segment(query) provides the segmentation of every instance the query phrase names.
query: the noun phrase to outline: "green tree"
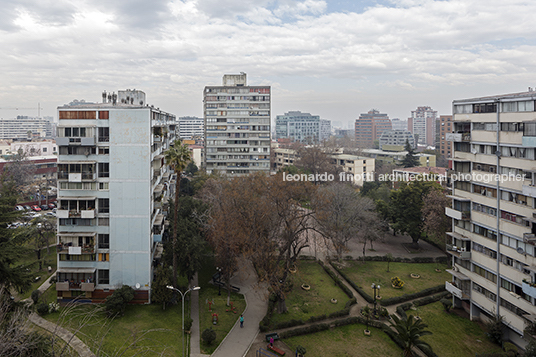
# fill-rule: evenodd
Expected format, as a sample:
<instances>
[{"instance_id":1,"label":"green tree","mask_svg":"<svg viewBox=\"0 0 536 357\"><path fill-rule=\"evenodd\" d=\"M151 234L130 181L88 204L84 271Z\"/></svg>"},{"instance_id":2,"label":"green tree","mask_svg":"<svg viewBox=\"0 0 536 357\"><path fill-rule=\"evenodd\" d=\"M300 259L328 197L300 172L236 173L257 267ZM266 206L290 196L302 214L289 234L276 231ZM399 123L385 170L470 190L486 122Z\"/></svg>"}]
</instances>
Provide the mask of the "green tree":
<instances>
[{"instance_id":1,"label":"green tree","mask_svg":"<svg viewBox=\"0 0 536 357\"><path fill-rule=\"evenodd\" d=\"M525 348L525 352L524 356L527 357L536 357L536 340L532 339L531 339L527 346Z\"/></svg>"},{"instance_id":2,"label":"green tree","mask_svg":"<svg viewBox=\"0 0 536 357\"><path fill-rule=\"evenodd\" d=\"M134 291L132 287L124 285L120 288L115 290L114 293L106 298L104 303L106 311L109 317L123 316L127 304L134 299Z\"/></svg>"},{"instance_id":3,"label":"green tree","mask_svg":"<svg viewBox=\"0 0 536 357\"><path fill-rule=\"evenodd\" d=\"M197 173L199 169L198 168L196 164L192 161L190 161L188 165L184 171L185 174L189 176L192 176Z\"/></svg>"},{"instance_id":4,"label":"green tree","mask_svg":"<svg viewBox=\"0 0 536 357\"><path fill-rule=\"evenodd\" d=\"M414 148L410 145L408 140L406 140L405 147L405 151L407 151L407 153L403 161L402 162L402 166L406 168L412 167L419 166L419 161L415 154Z\"/></svg>"},{"instance_id":5,"label":"green tree","mask_svg":"<svg viewBox=\"0 0 536 357\"><path fill-rule=\"evenodd\" d=\"M445 207L450 207L452 200L447 198L445 190L433 188L428 193L428 194L423 197L423 202L422 213L424 221L423 229L426 234L428 239L439 245L445 249L446 239L445 232L451 231L451 220L445 213Z\"/></svg>"},{"instance_id":6,"label":"green tree","mask_svg":"<svg viewBox=\"0 0 536 357\"><path fill-rule=\"evenodd\" d=\"M176 140L165 153L165 158L166 162L176 174L176 178L175 197L174 202L179 202L180 185L181 175L191 160L191 153L185 144L184 146L180 140ZM178 205L174 205L173 233L173 286L177 289L178 259L176 252L178 237Z\"/></svg>"},{"instance_id":7,"label":"green tree","mask_svg":"<svg viewBox=\"0 0 536 357\"><path fill-rule=\"evenodd\" d=\"M491 342L495 343L499 345L502 345L503 340L504 328L504 318L503 316L499 316L497 315L490 321L486 324L487 334L487 335Z\"/></svg>"},{"instance_id":8,"label":"green tree","mask_svg":"<svg viewBox=\"0 0 536 357\"><path fill-rule=\"evenodd\" d=\"M404 347L403 346L404 357L412 357L413 353L412 349L415 347L422 349L431 351L430 345L420 339L423 336L430 335L433 333L425 329L429 327L419 319L416 319L413 315L405 316L401 318L393 314L389 325L394 329L398 338Z\"/></svg>"},{"instance_id":9,"label":"green tree","mask_svg":"<svg viewBox=\"0 0 536 357\"><path fill-rule=\"evenodd\" d=\"M206 344L211 345L212 343L216 338L216 332L211 328L206 328L202 333L201 337Z\"/></svg>"},{"instance_id":10,"label":"green tree","mask_svg":"<svg viewBox=\"0 0 536 357\"><path fill-rule=\"evenodd\" d=\"M172 299L173 291L166 287L171 284L172 277L172 273L170 268L165 264L158 266L155 272L155 278L151 286L152 291L151 296L152 302L159 304L160 302L163 306L164 311L165 309L167 301L168 302Z\"/></svg>"}]
</instances>

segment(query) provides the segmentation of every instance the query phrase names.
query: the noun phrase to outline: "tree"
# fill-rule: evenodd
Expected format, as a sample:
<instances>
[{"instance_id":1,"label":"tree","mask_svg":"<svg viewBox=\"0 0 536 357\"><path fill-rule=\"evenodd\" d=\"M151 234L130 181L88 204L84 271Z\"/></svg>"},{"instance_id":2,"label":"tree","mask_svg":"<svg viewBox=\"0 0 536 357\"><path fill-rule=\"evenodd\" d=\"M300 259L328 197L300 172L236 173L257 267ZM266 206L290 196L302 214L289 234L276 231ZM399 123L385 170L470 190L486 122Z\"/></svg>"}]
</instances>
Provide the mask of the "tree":
<instances>
[{"instance_id":1,"label":"tree","mask_svg":"<svg viewBox=\"0 0 536 357\"><path fill-rule=\"evenodd\" d=\"M216 332L211 328L206 328L202 333L201 337L205 343L206 343L209 345L213 344L212 343L216 338Z\"/></svg>"},{"instance_id":2,"label":"tree","mask_svg":"<svg viewBox=\"0 0 536 357\"><path fill-rule=\"evenodd\" d=\"M424 196L423 201L422 214L424 221L423 229L429 239L439 245L445 248L446 238L445 232L451 231L451 220L445 213L445 207L450 207L452 200L446 197L446 193L444 190L437 188L433 188Z\"/></svg>"},{"instance_id":3,"label":"tree","mask_svg":"<svg viewBox=\"0 0 536 357\"><path fill-rule=\"evenodd\" d=\"M348 250L347 245L350 240L356 238L361 228L364 228L364 223L368 221L371 215L374 215L372 200L366 197L359 196L354 188L346 184L336 183L320 188L314 200L314 203L319 232L331 243L339 259L341 259L344 252Z\"/></svg>"},{"instance_id":4,"label":"tree","mask_svg":"<svg viewBox=\"0 0 536 357\"><path fill-rule=\"evenodd\" d=\"M25 152L20 148L17 153L10 156L9 155L8 162L4 167L3 172L6 176L6 180L11 180L15 182L15 188L18 193L22 192L26 187L32 180L36 171L36 166L27 158L31 156L29 152Z\"/></svg>"},{"instance_id":5,"label":"tree","mask_svg":"<svg viewBox=\"0 0 536 357\"><path fill-rule=\"evenodd\" d=\"M446 312L449 313L450 309L451 309L453 304L451 299L444 298L440 300Z\"/></svg>"},{"instance_id":6,"label":"tree","mask_svg":"<svg viewBox=\"0 0 536 357\"><path fill-rule=\"evenodd\" d=\"M388 264L387 265L387 272L391 271L390 270L389 266L391 261L393 260L393 255L391 253L387 253L385 256L386 260Z\"/></svg>"},{"instance_id":7,"label":"tree","mask_svg":"<svg viewBox=\"0 0 536 357\"><path fill-rule=\"evenodd\" d=\"M502 345L503 340L504 328L504 317L499 315L495 315L493 319L486 323L487 335L490 341L499 345Z\"/></svg>"},{"instance_id":8,"label":"tree","mask_svg":"<svg viewBox=\"0 0 536 357\"><path fill-rule=\"evenodd\" d=\"M184 146L180 140L176 140L165 153L165 160L166 162L176 174L176 178L175 197L174 202L179 202L180 182L182 173L191 160L191 153L185 144ZM176 251L178 236L178 205L175 205L174 209L173 230L173 286L177 289L177 275L178 263Z\"/></svg>"},{"instance_id":9,"label":"tree","mask_svg":"<svg viewBox=\"0 0 536 357\"><path fill-rule=\"evenodd\" d=\"M165 309L167 301L168 302L172 299L173 291L166 287L171 284L172 277L172 273L170 267L165 264L158 266L155 272L155 278L151 286L152 291L151 296L151 300L155 303L161 303L163 306L164 311Z\"/></svg>"},{"instance_id":10,"label":"tree","mask_svg":"<svg viewBox=\"0 0 536 357\"><path fill-rule=\"evenodd\" d=\"M531 339L527 346L525 348L525 352L524 356L527 357L536 357L536 340L532 339Z\"/></svg>"},{"instance_id":11,"label":"tree","mask_svg":"<svg viewBox=\"0 0 536 357\"><path fill-rule=\"evenodd\" d=\"M334 179L338 179L339 170L336 165L332 163L326 152L321 147L317 146L307 147L303 146L297 149L298 158L295 163L295 166L307 174L311 174L315 176L320 175L325 173L334 175ZM316 180L315 183L319 183Z\"/></svg>"},{"instance_id":12,"label":"tree","mask_svg":"<svg viewBox=\"0 0 536 357\"><path fill-rule=\"evenodd\" d=\"M188 165L184 171L185 174L189 176L191 176L195 175L198 171L199 170L196 164L192 161L191 160L188 164Z\"/></svg>"},{"instance_id":13,"label":"tree","mask_svg":"<svg viewBox=\"0 0 536 357\"><path fill-rule=\"evenodd\" d=\"M412 315L407 316L407 315L400 318L394 314L391 317L390 325L395 331L398 338L404 347L403 346L404 357L410 357L414 355L412 349L415 347L431 351L430 345L420 339L423 336L433 334L425 328L429 327L421 320L416 318Z\"/></svg>"},{"instance_id":14,"label":"tree","mask_svg":"<svg viewBox=\"0 0 536 357\"><path fill-rule=\"evenodd\" d=\"M406 168L412 167L419 166L419 161L415 154L414 148L410 145L408 140L406 140L405 147L405 151L407 151L407 153L403 161L402 162L402 166Z\"/></svg>"},{"instance_id":15,"label":"tree","mask_svg":"<svg viewBox=\"0 0 536 357\"><path fill-rule=\"evenodd\" d=\"M115 290L114 293L106 298L104 303L106 311L109 317L113 317L120 316L124 315L125 308L128 303L133 300L134 296L134 291L132 287L125 285L120 288Z\"/></svg>"}]
</instances>

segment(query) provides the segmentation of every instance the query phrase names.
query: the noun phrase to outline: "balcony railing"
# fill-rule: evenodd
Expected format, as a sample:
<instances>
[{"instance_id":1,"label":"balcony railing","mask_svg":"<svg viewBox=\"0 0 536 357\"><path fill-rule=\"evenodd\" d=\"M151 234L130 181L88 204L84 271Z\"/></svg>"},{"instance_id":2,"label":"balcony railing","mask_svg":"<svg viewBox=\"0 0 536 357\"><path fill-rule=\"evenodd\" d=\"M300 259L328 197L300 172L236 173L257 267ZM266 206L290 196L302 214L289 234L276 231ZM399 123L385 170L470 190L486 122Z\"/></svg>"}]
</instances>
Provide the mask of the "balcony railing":
<instances>
[{"instance_id":1,"label":"balcony railing","mask_svg":"<svg viewBox=\"0 0 536 357\"><path fill-rule=\"evenodd\" d=\"M457 287L454 283L446 281L445 283L445 287L447 291L451 293L453 295L462 300L470 300L470 293L461 289Z\"/></svg>"},{"instance_id":2,"label":"balcony railing","mask_svg":"<svg viewBox=\"0 0 536 357\"><path fill-rule=\"evenodd\" d=\"M94 209L88 210L79 210L81 211L72 210L58 209L56 213L57 217L60 218L77 218L94 219L95 217L95 211Z\"/></svg>"},{"instance_id":3,"label":"balcony railing","mask_svg":"<svg viewBox=\"0 0 536 357\"><path fill-rule=\"evenodd\" d=\"M56 285L56 290L59 291L63 291L78 290L82 291L93 292L95 289L95 284L93 283L85 283L65 282L57 282Z\"/></svg>"},{"instance_id":4,"label":"balcony railing","mask_svg":"<svg viewBox=\"0 0 536 357\"><path fill-rule=\"evenodd\" d=\"M95 246L93 245L84 245L80 247L71 245L69 244L61 243L57 245L57 252L60 254L94 254L95 252Z\"/></svg>"},{"instance_id":5,"label":"balcony railing","mask_svg":"<svg viewBox=\"0 0 536 357\"><path fill-rule=\"evenodd\" d=\"M460 211L447 207L445 209L445 214L449 217L459 220L469 220L471 219L471 215L470 211Z\"/></svg>"},{"instance_id":6,"label":"balcony railing","mask_svg":"<svg viewBox=\"0 0 536 357\"><path fill-rule=\"evenodd\" d=\"M522 292L536 299L536 284L528 283L530 282L523 281L522 284Z\"/></svg>"},{"instance_id":7,"label":"balcony railing","mask_svg":"<svg viewBox=\"0 0 536 357\"><path fill-rule=\"evenodd\" d=\"M448 253L457 257L463 260L467 260L471 259L471 252L466 250L465 248L458 247L450 244L446 244L447 253Z\"/></svg>"}]
</instances>

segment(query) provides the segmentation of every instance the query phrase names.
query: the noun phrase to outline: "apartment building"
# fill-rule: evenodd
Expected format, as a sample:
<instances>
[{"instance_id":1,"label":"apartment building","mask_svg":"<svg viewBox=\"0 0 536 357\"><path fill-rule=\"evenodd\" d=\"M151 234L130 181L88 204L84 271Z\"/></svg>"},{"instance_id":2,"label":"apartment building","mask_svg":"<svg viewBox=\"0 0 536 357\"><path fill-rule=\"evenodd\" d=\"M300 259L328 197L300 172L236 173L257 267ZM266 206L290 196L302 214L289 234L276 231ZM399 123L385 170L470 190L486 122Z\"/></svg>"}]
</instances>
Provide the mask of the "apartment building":
<instances>
[{"instance_id":1,"label":"apartment building","mask_svg":"<svg viewBox=\"0 0 536 357\"><path fill-rule=\"evenodd\" d=\"M505 337L521 347L527 343L522 339L526 325L536 322L536 189L535 185L536 159L536 135L535 108L536 92L531 91L522 93L458 100L453 101L453 134L449 134L453 148L451 177L453 181L452 208L446 208L446 214L453 219L452 233L447 233L452 242L447 247L453 262L452 281L446 283L446 289L454 295L454 304L468 311L471 319L487 320L496 315L502 316L507 332Z\"/></svg>"},{"instance_id":2,"label":"apartment building","mask_svg":"<svg viewBox=\"0 0 536 357\"><path fill-rule=\"evenodd\" d=\"M205 130L205 152L203 157L205 169L209 174L216 171L227 176L240 176L258 172L270 172L270 130L271 90L270 86L247 86L247 74L242 73L237 75L223 75L222 86L208 86L204 88L203 99Z\"/></svg>"},{"instance_id":3,"label":"apartment building","mask_svg":"<svg viewBox=\"0 0 536 357\"><path fill-rule=\"evenodd\" d=\"M0 139L32 138L37 137L37 138L52 137L54 133L54 125L52 121L52 117L42 117L18 116L15 118L0 118Z\"/></svg>"},{"instance_id":4,"label":"apartment building","mask_svg":"<svg viewBox=\"0 0 536 357\"><path fill-rule=\"evenodd\" d=\"M387 114L381 113L377 109L372 109L367 113L363 113L355 122L355 137L357 145L362 148L372 148L375 140L379 140L380 137L385 130L391 130L392 126L391 121Z\"/></svg>"},{"instance_id":5,"label":"apartment building","mask_svg":"<svg viewBox=\"0 0 536 357\"><path fill-rule=\"evenodd\" d=\"M421 145L431 146L435 146L435 133L436 125L437 111L432 110L432 108L427 106L422 106L411 112L411 117L409 117L407 122L409 131L414 134L417 142Z\"/></svg>"},{"instance_id":6,"label":"apartment building","mask_svg":"<svg viewBox=\"0 0 536 357\"><path fill-rule=\"evenodd\" d=\"M394 150L396 149L403 150L407 141L409 143L410 147L414 148L416 147L414 138L412 133L407 130L387 130L383 132L379 139L379 150Z\"/></svg>"},{"instance_id":7,"label":"apartment building","mask_svg":"<svg viewBox=\"0 0 536 357\"><path fill-rule=\"evenodd\" d=\"M170 174L164 162L164 152L175 138L175 116L147 105L144 92L137 90L123 90L117 94L104 92L102 103L94 104L67 105L58 107L59 121L57 143L59 150L57 176L58 184L57 237L58 249L57 292L58 300L65 302L81 296L83 301L101 302L119 286L128 285L135 289L135 302L146 303L150 301L150 292L157 242L161 241L164 228L165 203L170 194Z\"/></svg>"},{"instance_id":8,"label":"apartment building","mask_svg":"<svg viewBox=\"0 0 536 357\"><path fill-rule=\"evenodd\" d=\"M179 136L181 140L191 139L202 142L204 139L204 120L205 119L191 116L187 116L178 118L179 126Z\"/></svg>"},{"instance_id":9,"label":"apartment building","mask_svg":"<svg viewBox=\"0 0 536 357\"><path fill-rule=\"evenodd\" d=\"M452 122L452 115L440 115L438 122L437 133L438 141L439 145L436 145L436 149L439 149L440 154L446 159L450 158L452 153L452 141L448 139L450 132L451 134L453 129Z\"/></svg>"},{"instance_id":10,"label":"apartment building","mask_svg":"<svg viewBox=\"0 0 536 357\"><path fill-rule=\"evenodd\" d=\"M329 139L331 132L331 122L328 120L322 119L317 115L312 115L309 113L303 113L300 111L290 111L282 115L276 115L276 139L290 138L293 141L309 144L317 144Z\"/></svg>"}]
</instances>

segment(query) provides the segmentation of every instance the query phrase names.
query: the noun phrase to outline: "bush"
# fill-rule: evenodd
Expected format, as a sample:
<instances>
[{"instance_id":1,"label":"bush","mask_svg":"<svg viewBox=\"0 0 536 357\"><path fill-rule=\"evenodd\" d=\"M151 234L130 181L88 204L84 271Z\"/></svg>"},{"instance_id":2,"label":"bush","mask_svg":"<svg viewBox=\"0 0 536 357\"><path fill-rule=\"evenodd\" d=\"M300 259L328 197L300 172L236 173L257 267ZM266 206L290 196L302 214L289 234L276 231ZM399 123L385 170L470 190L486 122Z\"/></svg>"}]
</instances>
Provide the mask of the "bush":
<instances>
[{"instance_id":1,"label":"bush","mask_svg":"<svg viewBox=\"0 0 536 357\"><path fill-rule=\"evenodd\" d=\"M504 330L503 321L503 316L495 316L491 321L486 324L487 331L487 335L491 342L501 345L502 344L503 328Z\"/></svg>"},{"instance_id":2,"label":"bush","mask_svg":"<svg viewBox=\"0 0 536 357\"><path fill-rule=\"evenodd\" d=\"M392 277L391 280L391 284L396 288L402 288L404 286L404 282L398 277Z\"/></svg>"},{"instance_id":3,"label":"bush","mask_svg":"<svg viewBox=\"0 0 536 357\"><path fill-rule=\"evenodd\" d=\"M37 290L33 290L31 294L31 298L34 304L37 304L39 300L40 294L41 293Z\"/></svg>"},{"instance_id":4,"label":"bush","mask_svg":"<svg viewBox=\"0 0 536 357\"><path fill-rule=\"evenodd\" d=\"M329 328L329 324L325 323L321 323L319 324L315 324L298 328L292 330L284 331L280 333L279 334L281 339L285 338L302 335L314 333L326 330L330 329Z\"/></svg>"},{"instance_id":5,"label":"bush","mask_svg":"<svg viewBox=\"0 0 536 357\"><path fill-rule=\"evenodd\" d=\"M347 301L345 305L345 309L349 309L352 306L356 304L357 304L357 300L356 297L353 297L353 298Z\"/></svg>"},{"instance_id":6,"label":"bush","mask_svg":"<svg viewBox=\"0 0 536 357\"><path fill-rule=\"evenodd\" d=\"M46 303L42 302L37 305L37 311L39 315L44 315L48 313L49 311L49 307Z\"/></svg>"},{"instance_id":7,"label":"bush","mask_svg":"<svg viewBox=\"0 0 536 357\"><path fill-rule=\"evenodd\" d=\"M104 303L106 311L109 317L122 316L126 307L129 302L133 300L134 296L134 291L131 286L124 285L119 289L115 290L114 293L106 298Z\"/></svg>"},{"instance_id":8,"label":"bush","mask_svg":"<svg viewBox=\"0 0 536 357\"><path fill-rule=\"evenodd\" d=\"M328 315L328 318L333 318L345 316L349 315L350 311L350 309L349 308L345 308L345 309L334 312Z\"/></svg>"},{"instance_id":9,"label":"bush","mask_svg":"<svg viewBox=\"0 0 536 357\"><path fill-rule=\"evenodd\" d=\"M445 291L445 285L443 284L434 287L428 288L412 294L405 294L401 296L385 299L379 301L381 305L386 306L403 303L404 302L422 297L441 292Z\"/></svg>"},{"instance_id":10,"label":"bush","mask_svg":"<svg viewBox=\"0 0 536 357\"><path fill-rule=\"evenodd\" d=\"M190 331L193 323L193 319L189 317L186 317L184 323L184 328L186 331Z\"/></svg>"},{"instance_id":11,"label":"bush","mask_svg":"<svg viewBox=\"0 0 536 357\"><path fill-rule=\"evenodd\" d=\"M57 281L57 276L55 275L53 276L49 279L49 283L52 284L56 283Z\"/></svg>"},{"instance_id":12,"label":"bush","mask_svg":"<svg viewBox=\"0 0 536 357\"><path fill-rule=\"evenodd\" d=\"M451 299L444 298L440 300L444 308L447 313L449 312L453 304Z\"/></svg>"},{"instance_id":13,"label":"bush","mask_svg":"<svg viewBox=\"0 0 536 357\"><path fill-rule=\"evenodd\" d=\"M446 297L450 295L450 293L445 291L445 292L440 293L435 295L425 297L421 299L414 301L414 305L417 306L422 306L430 304L441 300L446 298ZM452 302L451 305L452 307Z\"/></svg>"},{"instance_id":14,"label":"bush","mask_svg":"<svg viewBox=\"0 0 536 357\"><path fill-rule=\"evenodd\" d=\"M201 337L206 344L211 345L212 343L216 338L216 333L212 328L208 328L203 331Z\"/></svg>"},{"instance_id":15,"label":"bush","mask_svg":"<svg viewBox=\"0 0 536 357\"><path fill-rule=\"evenodd\" d=\"M306 348L300 345L298 345L296 349L296 352L301 355L305 355L306 353Z\"/></svg>"},{"instance_id":16,"label":"bush","mask_svg":"<svg viewBox=\"0 0 536 357\"><path fill-rule=\"evenodd\" d=\"M507 356L513 356L513 357L517 356L518 352L518 351L517 347L513 344L509 342L505 342L503 346L504 349L507 354Z\"/></svg>"}]
</instances>

